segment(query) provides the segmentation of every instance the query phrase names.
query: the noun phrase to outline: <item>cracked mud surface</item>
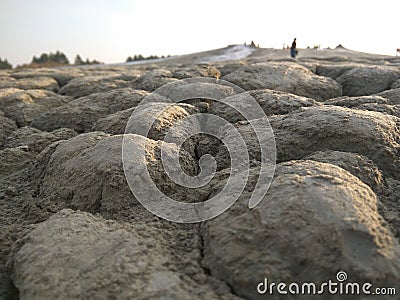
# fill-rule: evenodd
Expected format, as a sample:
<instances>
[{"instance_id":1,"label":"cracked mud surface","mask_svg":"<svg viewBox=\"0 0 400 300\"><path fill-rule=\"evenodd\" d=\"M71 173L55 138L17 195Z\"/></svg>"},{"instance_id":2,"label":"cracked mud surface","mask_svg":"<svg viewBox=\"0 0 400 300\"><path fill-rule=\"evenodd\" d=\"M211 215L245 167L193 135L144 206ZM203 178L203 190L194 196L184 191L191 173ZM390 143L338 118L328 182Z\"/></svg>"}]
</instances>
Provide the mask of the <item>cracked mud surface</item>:
<instances>
[{"instance_id":1,"label":"cracked mud surface","mask_svg":"<svg viewBox=\"0 0 400 300\"><path fill-rule=\"evenodd\" d=\"M298 61L267 61L268 55L261 50L241 62L216 62L211 65L196 64L186 61L137 66L103 66L89 68L6 71L1 73L0 114L0 299L264 299L256 290L257 284L266 277L275 282L322 281L334 279L338 270L345 270L352 281L370 282L377 286L398 286L400 279L400 130L398 81L400 77L400 60L381 61L348 54L339 64L332 57L316 58L308 57ZM163 141L168 131L185 118L201 113L217 114L235 126L221 129L221 137L230 137L235 128L246 142L250 161L247 185L236 203L224 213L214 219L195 224L180 224L164 220L147 211L132 194L124 175L121 153L123 134L131 113L145 97L164 84L198 76L226 79L248 91L267 116L275 135L277 158L276 171L270 188L260 204L251 211L247 206L262 166L268 163L262 158L249 122L231 108L209 99L193 99L171 106L160 115L156 112L170 100L158 95L150 105L138 109L139 114L157 119L147 136L132 134L128 136L135 148L143 149L146 166L156 186L171 198L190 203L203 202L220 193L230 176L230 154L222 143L212 136L199 134L191 137L181 146ZM185 188L173 182L165 172L160 153L163 146L169 155L178 153L183 174L194 176L200 172L200 158L207 153L215 157L217 172L209 183L198 189ZM228 88L224 87L219 91L240 107L247 105ZM196 86L183 85L168 95L173 98L178 93L190 93ZM192 131L208 127L200 117L190 122ZM144 184L140 189L150 200L155 194ZM174 133L180 138L188 132L182 130ZM290 299L309 299L304 294ZM324 295L321 299L338 299Z\"/></svg>"}]
</instances>

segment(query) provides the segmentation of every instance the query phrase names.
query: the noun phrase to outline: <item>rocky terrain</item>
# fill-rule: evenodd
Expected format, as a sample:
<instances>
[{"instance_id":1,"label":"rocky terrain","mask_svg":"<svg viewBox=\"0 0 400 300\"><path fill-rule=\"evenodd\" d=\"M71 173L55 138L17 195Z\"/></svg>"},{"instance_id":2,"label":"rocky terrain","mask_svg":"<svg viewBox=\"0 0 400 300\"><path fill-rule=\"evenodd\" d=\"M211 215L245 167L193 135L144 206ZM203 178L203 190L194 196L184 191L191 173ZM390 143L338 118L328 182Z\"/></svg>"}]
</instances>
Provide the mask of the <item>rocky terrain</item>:
<instances>
[{"instance_id":1,"label":"rocky terrain","mask_svg":"<svg viewBox=\"0 0 400 300\"><path fill-rule=\"evenodd\" d=\"M325 282L336 279L338 271L346 271L349 282L370 282L375 287L395 287L400 294L400 58L360 53L345 49L327 50L301 50L297 60L289 59L288 51L271 49L244 49L245 57L239 57L237 48L222 49L149 63L0 71L0 299L267 299L283 299L280 294L260 295L256 286L266 278L272 282ZM230 177L231 153L217 137L199 134L191 137L181 145L163 140L181 120L201 114L214 114L231 123L232 127L212 128L223 138L238 132L246 143L249 162L247 185L232 207L213 219L198 223L175 223L156 216L144 208L129 188L123 168L122 149L125 129L133 110L145 119L156 119L147 135L128 134L129 142L144 153L143 162L156 186L174 200L192 203L202 202L222 192ZM265 117L243 116L231 107L202 95L171 105L160 114L160 108L180 97L195 93L199 85L179 80L198 77L231 82L255 99ZM273 131L276 150L276 166L271 186L259 205L251 209L247 205L265 164L272 163L262 158L259 141L254 137L252 117L260 124L269 123ZM202 167L201 159L207 154L215 157L216 173L209 183L197 189L185 187L168 178L162 160L162 149L167 149L167 156L178 152L182 175L195 176ZM217 89L203 84L200 92L223 95L238 108L248 105L231 87L223 86ZM190 128L199 131L211 125L200 118L192 118ZM166 95L157 95L157 89L172 82L178 85ZM396 299L400 297L353 295L347 299ZM151 199L155 197L148 186L142 185L139 192ZM324 294L314 299L343 299L345 296ZM310 295L286 295L286 299L309 299ZM152 102L145 106L138 105L149 96ZM131 165L139 164L135 157L129 158ZM240 151L239 143L232 148ZM134 174L140 179L141 171Z\"/></svg>"}]
</instances>

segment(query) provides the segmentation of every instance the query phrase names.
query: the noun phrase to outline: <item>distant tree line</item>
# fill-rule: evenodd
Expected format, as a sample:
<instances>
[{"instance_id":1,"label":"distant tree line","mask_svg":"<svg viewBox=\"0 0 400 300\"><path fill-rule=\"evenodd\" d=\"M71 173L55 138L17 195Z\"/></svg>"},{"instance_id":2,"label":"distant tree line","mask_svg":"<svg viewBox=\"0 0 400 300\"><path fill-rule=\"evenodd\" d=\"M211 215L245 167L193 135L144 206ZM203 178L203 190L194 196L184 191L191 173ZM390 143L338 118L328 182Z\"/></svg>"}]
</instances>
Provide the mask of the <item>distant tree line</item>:
<instances>
[{"instance_id":1,"label":"distant tree line","mask_svg":"<svg viewBox=\"0 0 400 300\"><path fill-rule=\"evenodd\" d=\"M86 61L82 60L82 59L79 54L75 57L74 64L77 65L89 65L96 64L100 64L102 63L96 60L95 59L91 61L87 58Z\"/></svg>"},{"instance_id":2,"label":"distant tree line","mask_svg":"<svg viewBox=\"0 0 400 300\"><path fill-rule=\"evenodd\" d=\"M12 69L12 65L6 60L8 59L2 60L0 57L0 69Z\"/></svg>"},{"instance_id":3,"label":"distant tree line","mask_svg":"<svg viewBox=\"0 0 400 300\"><path fill-rule=\"evenodd\" d=\"M25 64L21 66L17 66L17 68L30 68L53 67L71 65L66 55L58 49L55 53L49 52L51 53L42 53L39 57L33 56L31 64ZM94 59L95 60L89 60L88 58L85 60L82 59L79 54L75 58L74 65L78 65L101 64L102 63Z\"/></svg>"},{"instance_id":4,"label":"distant tree line","mask_svg":"<svg viewBox=\"0 0 400 300\"><path fill-rule=\"evenodd\" d=\"M69 61L65 54L57 50L54 54L50 52L49 54L45 53L41 54L40 57L33 56L32 63L33 64L40 64L53 63L63 65L68 65L69 63Z\"/></svg>"},{"instance_id":5,"label":"distant tree line","mask_svg":"<svg viewBox=\"0 0 400 300\"><path fill-rule=\"evenodd\" d=\"M16 68L30 68L51 67L55 67L59 66L70 65L70 63L66 55L58 50L54 53L42 53L39 57L33 56L31 63L21 65ZM126 60L126 62L129 62L145 60L161 59L171 57L171 55L163 56L152 55L145 57L140 54L132 56L134 57L129 56ZM87 57L84 61L79 54L75 56L74 65L86 65L101 64L103 63L96 60L97 59L90 60ZM12 69L12 65L6 59L2 60L0 57L0 69Z\"/></svg>"},{"instance_id":6,"label":"distant tree line","mask_svg":"<svg viewBox=\"0 0 400 300\"><path fill-rule=\"evenodd\" d=\"M163 55L159 57L160 56L155 55L151 55L147 57L142 56L144 55L138 54L140 55L134 55L133 57L129 56L126 60L126 62L131 62L136 61L147 60L158 59L162 58L171 57L171 55L165 56Z\"/></svg>"}]
</instances>

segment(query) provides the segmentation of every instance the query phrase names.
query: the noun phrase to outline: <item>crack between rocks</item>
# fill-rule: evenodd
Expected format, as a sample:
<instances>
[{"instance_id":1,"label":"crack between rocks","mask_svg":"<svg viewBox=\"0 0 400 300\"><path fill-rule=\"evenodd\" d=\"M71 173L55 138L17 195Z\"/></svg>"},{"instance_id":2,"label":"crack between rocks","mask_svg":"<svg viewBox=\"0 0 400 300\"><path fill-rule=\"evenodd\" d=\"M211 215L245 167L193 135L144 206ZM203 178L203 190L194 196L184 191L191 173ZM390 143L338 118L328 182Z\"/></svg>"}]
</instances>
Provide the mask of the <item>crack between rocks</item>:
<instances>
[{"instance_id":1,"label":"crack between rocks","mask_svg":"<svg viewBox=\"0 0 400 300\"><path fill-rule=\"evenodd\" d=\"M204 222L200 224L200 225L198 233L199 241L200 256L199 265L202 269L204 273L208 276L214 277L211 274L211 270L208 268L204 266L203 262L205 255L205 245L204 236L202 232Z\"/></svg>"},{"instance_id":2,"label":"crack between rocks","mask_svg":"<svg viewBox=\"0 0 400 300\"><path fill-rule=\"evenodd\" d=\"M246 299L241 296L241 295L237 294L233 287L230 283L223 279L213 276L213 275L210 269L205 266L204 267L203 261L205 257L205 241L203 231L203 227L205 224L205 222L201 222L199 230L198 232L199 242L200 258L198 262L198 263L200 267L207 276L224 283L228 288L229 286L230 293L235 296L239 299Z\"/></svg>"},{"instance_id":3,"label":"crack between rocks","mask_svg":"<svg viewBox=\"0 0 400 300\"><path fill-rule=\"evenodd\" d=\"M43 168L38 177L40 177L35 185L36 185L34 188L34 193L33 197L37 198L41 193L40 191L43 183L43 181L47 173L47 168L54 153L57 149L60 144L57 144L54 148L47 161L45 166ZM33 168L36 166L31 164L29 172L34 172Z\"/></svg>"},{"instance_id":4,"label":"crack between rocks","mask_svg":"<svg viewBox=\"0 0 400 300\"><path fill-rule=\"evenodd\" d=\"M93 214L100 213L101 208L102 204L103 195L104 187L104 181L102 181L102 183L99 189L100 191L99 195L96 200L94 204L93 205L93 210L92 208Z\"/></svg>"},{"instance_id":5,"label":"crack between rocks","mask_svg":"<svg viewBox=\"0 0 400 300\"><path fill-rule=\"evenodd\" d=\"M204 266L203 262L205 257L205 240L203 232L204 228L204 226L207 221L203 222L201 222L197 233L199 240L199 247L200 257L198 261L198 266L202 269L204 274L213 279L221 282L225 284L229 289L231 294L239 298L240 299L244 299L244 298L236 293L233 286L228 282L227 281L217 277L213 276L213 275L210 269L205 266ZM198 145L199 147L199 141L197 141L195 148L194 155L195 153L195 159L198 165L199 160L199 156L197 150ZM202 200L202 202L209 200L211 193L208 193ZM211 284L210 287L214 290L213 286ZM199 213L196 211L197 215L200 217Z\"/></svg>"}]
</instances>

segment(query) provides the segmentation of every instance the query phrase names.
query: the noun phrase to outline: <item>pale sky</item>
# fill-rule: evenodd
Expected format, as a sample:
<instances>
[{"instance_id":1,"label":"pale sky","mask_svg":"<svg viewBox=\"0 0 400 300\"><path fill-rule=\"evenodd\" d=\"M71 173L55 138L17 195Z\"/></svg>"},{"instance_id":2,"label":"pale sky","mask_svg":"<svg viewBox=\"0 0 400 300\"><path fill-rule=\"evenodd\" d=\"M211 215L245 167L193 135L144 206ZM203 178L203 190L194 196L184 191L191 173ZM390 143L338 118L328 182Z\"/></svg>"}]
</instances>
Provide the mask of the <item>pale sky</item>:
<instances>
[{"instance_id":1,"label":"pale sky","mask_svg":"<svg viewBox=\"0 0 400 300\"><path fill-rule=\"evenodd\" d=\"M340 44L351 49L365 52L394 55L400 46L399 22L400 0L365 1L349 0L326 1L320 0L281 0L277 1L257 0L235 1L219 0L109 0L71 0L67 1L55 0L0 0L0 58L7 58L13 65L31 62L33 56L58 50L64 52L72 63L77 53L83 58L95 59L108 63L124 62L127 57L135 54L150 55L171 55L191 53L225 47L230 44L242 44L253 40L262 47L281 48L284 43L288 44L297 36L298 48L304 48L318 43L323 47L334 47Z\"/></svg>"}]
</instances>

